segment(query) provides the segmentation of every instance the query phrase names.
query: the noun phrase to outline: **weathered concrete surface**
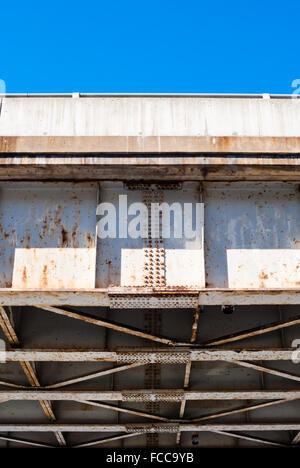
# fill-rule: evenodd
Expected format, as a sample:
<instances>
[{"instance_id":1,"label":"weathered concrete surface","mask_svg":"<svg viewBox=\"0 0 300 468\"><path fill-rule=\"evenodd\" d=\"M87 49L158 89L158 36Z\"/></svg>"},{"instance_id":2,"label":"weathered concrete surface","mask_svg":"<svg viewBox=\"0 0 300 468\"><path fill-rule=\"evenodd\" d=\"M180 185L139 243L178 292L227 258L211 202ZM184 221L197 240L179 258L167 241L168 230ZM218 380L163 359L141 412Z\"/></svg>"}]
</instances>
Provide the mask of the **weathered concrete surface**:
<instances>
[{"instance_id":1,"label":"weathered concrete surface","mask_svg":"<svg viewBox=\"0 0 300 468\"><path fill-rule=\"evenodd\" d=\"M0 176L1 180L14 179L87 179L101 179L154 180L299 180L300 170L300 99L284 98L267 99L248 97L239 98L225 97L122 97L86 97L82 98L60 97L6 97L0 100Z\"/></svg>"},{"instance_id":2,"label":"weathered concrete surface","mask_svg":"<svg viewBox=\"0 0 300 468\"><path fill-rule=\"evenodd\" d=\"M271 137L300 137L300 99L281 99L181 97L125 97L110 97L82 98L77 99L48 97L40 98L1 98L0 135L5 136L107 136L122 137L154 137L161 136L176 137L187 136L222 137L226 136Z\"/></svg>"},{"instance_id":3,"label":"weathered concrete surface","mask_svg":"<svg viewBox=\"0 0 300 468\"><path fill-rule=\"evenodd\" d=\"M221 98L187 97L124 97L119 98L107 97L73 99L52 97L36 98L2 98L0 105L0 153L27 153L40 154L63 153L67 154L92 153L140 154L145 153L223 153L300 154L300 99Z\"/></svg>"},{"instance_id":4,"label":"weathered concrete surface","mask_svg":"<svg viewBox=\"0 0 300 468\"><path fill-rule=\"evenodd\" d=\"M107 136L5 136L0 137L0 153L18 153L49 154L54 153L75 154L90 153L103 154L107 153L124 154L165 153L169 154L184 153L205 153L250 154L254 153L269 154L300 154L300 137L264 136L188 136L112 136Z\"/></svg>"}]
</instances>

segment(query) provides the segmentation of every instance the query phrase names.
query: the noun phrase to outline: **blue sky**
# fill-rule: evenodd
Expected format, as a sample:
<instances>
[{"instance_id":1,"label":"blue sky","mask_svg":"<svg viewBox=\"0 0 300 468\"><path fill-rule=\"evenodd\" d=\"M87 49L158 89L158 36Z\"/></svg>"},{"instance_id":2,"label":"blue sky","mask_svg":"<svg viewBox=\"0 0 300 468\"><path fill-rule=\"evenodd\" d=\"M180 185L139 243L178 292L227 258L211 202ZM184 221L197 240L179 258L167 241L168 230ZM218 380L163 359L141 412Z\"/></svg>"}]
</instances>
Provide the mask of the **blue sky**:
<instances>
[{"instance_id":1,"label":"blue sky","mask_svg":"<svg viewBox=\"0 0 300 468\"><path fill-rule=\"evenodd\" d=\"M159 92L280 93L292 93L291 82L300 77L300 38L299 34L300 0L272 1L242 0L238 1L166 0L112 0L106 1L86 0L80 3L74 0L30 1L11 0L0 5L1 25L0 79L5 80L7 92Z\"/></svg>"}]
</instances>

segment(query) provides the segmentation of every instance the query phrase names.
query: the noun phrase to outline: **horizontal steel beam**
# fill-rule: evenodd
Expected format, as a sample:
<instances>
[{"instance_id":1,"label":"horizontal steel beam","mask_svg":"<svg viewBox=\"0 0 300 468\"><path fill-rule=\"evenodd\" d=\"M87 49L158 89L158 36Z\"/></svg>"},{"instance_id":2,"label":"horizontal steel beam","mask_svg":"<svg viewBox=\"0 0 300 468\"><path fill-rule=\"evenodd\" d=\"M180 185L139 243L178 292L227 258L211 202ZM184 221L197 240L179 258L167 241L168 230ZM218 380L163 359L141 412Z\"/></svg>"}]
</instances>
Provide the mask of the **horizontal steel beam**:
<instances>
[{"instance_id":1,"label":"horizontal steel beam","mask_svg":"<svg viewBox=\"0 0 300 468\"><path fill-rule=\"evenodd\" d=\"M210 305L300 305L300 288L296 289L286 289L208 289L199 291L199 305L207 306Z\"/></svg>"},{"instance_id":2,"label":"horizontal steel beam","mask_svg":"<svg viewBox=\"0 0 300 468\"><path fill-rule=\"evenodd\" d=\"M191 154L195 153L214 154L218 153L223 154L288 154L300 154L300 137L291 137L245 136L148 136L123 135L119 136L103 135L101 136L0 136L0 153L5 154L9 153L14 154L22 153L33 154L49 154L53 153L68 154L106 154L111 153L122 154L165 154L172 153Z\"/></svg>"},{"instance_id":3,"label":"horizontal steel beam","mask_svg":"<svg viewBox=\"0 0 300 468\"><path fill-rule=\"evenodd\" d=\"M174 349L172 348L156 350L143 348L133 350L110 351L93 349L87 350L80 350L72 349L68 350L60 349L17 349L5 351L2 358L9 362L27 361L72 362L102 362L137 363L183 364L192 361L233 361L273 361L284 361L291 360L295 351L293 348L287 349L236 349L232 350L228 349L201 349L186 348Z\"/></svg>"},{"instance_id":4,"label":"horizontal steel beam","mask_svg":"<svg viewBox=\"0 0 300 468\"><path fill-rule=\"evenodd\" d=\"M145 308L145 300L148 301L147 308L172 308L173 299L184 299L187 303L186 307L194 308L197 305L203 306L212 305L300 305L300 288L296 289L246 289L242 290L234 289L206 289L186 291L162 290L157 291L141 290L137 290L133 288L118 288L118 292L117 296L120 301L124 300L124 308ZM23 290L7 288L0 288L0 306L59 306L85 306L114 307L116 293L109 289L69 290ZM195 299L190 296L199 296Z\"/></svg>"},{"instance_id":5,"label":"horizontal steel beam","mask_svg":"<svg viewBox=\"0 0 300 468\"><path fill-rule=\"evenodd\" d=\"M58 158L49 156L45 157L38 156L31 158L16 157L0 158L0 180L73 180L121 180L135 181L139 180L148 181L184 181L188 180L201 181L237 181L241 180L264 181L300 181L300 166L295 158L281 158L277 157L269 158L244 158L241 154L234 158L205 157L197 158L151 158L138 157L135 164L126 164L126 158L115 157L111 158L96 157L83 159L74 156L65 158ZM179 162L188 159L193 159L195 163L189 164Z\"/></svg>"},{"instance_id":6,"label":"horizontal steel beam","mask_svg":"<svg viewBox=\"0 0 300 468\"><path fill-rule=\"evenodd\" d=\"M106 289L84 290L24 290L8 288L0 288L0 305L5 306L17 306L21 305L26 306L51 305L93 306L106 307L110 307L110 301Z\"/></svg>"},{"instance_id":7,"label":"horizontal steel beam","mask_svg":"<svg viewBox=\"0 0 300 468\"><path fill-rule=\"evenodd\" d=\"M163 389L165 390L156 389L150 390L146 389L115 391L99 391L75 390L71 391L61 390L50 391L46 390L0 390L0 399L13 400L51 400L70 401L75 400L94 401L124 401L131 402L135 401L139 402L168 401L180 402L184 400L260 400L296 399L300 398L300 390L257 390L245 391L241 390L213 391L192 390L172 389Z\"/></svg>"},{"instance_id":8,"label":"horizontal steel beam","mask_svg":"<svg viewBox=\"0 0 300 468\"><path fill-rule=\"evenodd\" d=\"M300 423L261 423L249 424L245 423L217 424L188 424L166 423L113 424L25 424L2 424L0 426L0 431L11 432L51 432L55 431L72 432L106 432L143 433L172 433L192 431L206 432L207 431L294 431L300 430Z\"/></svg>"}]
</instances>

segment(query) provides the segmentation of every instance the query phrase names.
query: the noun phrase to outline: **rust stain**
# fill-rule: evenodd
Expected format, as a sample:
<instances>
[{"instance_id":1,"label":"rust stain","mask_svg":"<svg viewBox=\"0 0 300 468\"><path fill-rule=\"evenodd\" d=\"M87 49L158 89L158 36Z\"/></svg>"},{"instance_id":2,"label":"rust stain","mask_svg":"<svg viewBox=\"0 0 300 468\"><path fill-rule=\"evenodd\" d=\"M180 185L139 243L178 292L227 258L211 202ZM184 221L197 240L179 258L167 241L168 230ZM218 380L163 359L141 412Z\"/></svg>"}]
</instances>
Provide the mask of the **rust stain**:
<instances>
[{"instance_id":1,"label":"rust stain","mask_svg":"<svg viewBox=\"0 0 300 468\"><path fill-rule=\"evenodd\" d=\"M68 233L64 228L63 226L61 230L62 243L62 247L68 247Z\"/></svg>"},{"instance_id":2,"label":"rust stain","mask_svg":"<svg viewBox=\"0 0 300 468\"><path fill-rule=\"evenodd\" d=\"M30 247L30 234L31 233L27 232L25 238L25 246L28 250Z\"/></svg>"},{"instance_id":3,"label":"rust stain","mask_svg":"<svg viewBox=\"0 0 300 468\"><path fill-rule=\"evenodd\" d=\"M41 231L40 237L41 239L45 237L47 231L48 225L47 215L44 215L42 223L42 233Z\"/></svg>"},{"instance_id":4,"label":"rust stain","mask_svg":"<svg viewBox=\"0 0 300 468\"><path fill-rule=\"evenodd\" d=\"M86 234L87 246L89 248L94 247L94 241L90 233L89 232Z\"/></svg>"},{"instance_id":5,"label":"rust stain","mask_svg":"<svg viewBox=\"0 0 300 468\"><path fill-rule=\"evenodd\" d=\"M73 228L72 231L72 246L75 247L73 248L78 247L77 234L78 225L79 224L75 223Z\"/></svg>"},{"instance_id":6,"label":"rust stain","mask_svg":"<svg viewBox=\"0 0 300 468\"><path fill-rule=\"evenodd\" d=\"M54 224L56 227L60 227L61 223L61 216L62 208L59 204L56 208L54 216L54 221L53 219Z\"/></svg>"},{"instance_id":7,"label":"rust stain","mask_svg":"<svg viewBox=\"0 0 300 468\"><path fill-rule=\"evenodd\" d=\"M268 274L267 274L263 271L262 271L259 276L260 279L263 280L267 280L269 278Z\"/></svg>"},{"instance_id":8,"label":"rust stain","mask_svg":"<svg viewBox=\"0 0 300 468\"><path fill-rule=\"evenodd\" d=\"M27 281L27 275L26 266L24 266L22 274L22 279L24 283L25 285Z\"/></svg>"},{"instance_id":9,"label":"rust stain","mask_svg":"<svg viewBox=\"0 0 300 468\"><path fill-rule=\"evenodd\" d=\"M44 265L43 270L42 283L42 287L46 287L48 286L47 271L48 268L47 265Z\"/></svg>"}]
</instances>

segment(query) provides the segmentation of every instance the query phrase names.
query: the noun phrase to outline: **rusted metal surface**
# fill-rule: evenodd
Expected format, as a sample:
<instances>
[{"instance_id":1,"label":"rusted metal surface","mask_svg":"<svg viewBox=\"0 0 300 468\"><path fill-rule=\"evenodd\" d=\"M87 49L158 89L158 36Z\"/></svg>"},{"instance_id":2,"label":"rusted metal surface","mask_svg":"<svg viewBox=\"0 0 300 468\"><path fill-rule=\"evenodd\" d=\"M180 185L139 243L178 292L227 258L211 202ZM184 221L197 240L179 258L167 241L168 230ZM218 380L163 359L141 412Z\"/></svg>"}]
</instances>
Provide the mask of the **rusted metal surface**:
<instances>
[{"instance_id":1,"label":"rusted metal surface","mask_svg":"<svg viewBox=\"0 0 300 468\"><path fill-rule=\"evenodd\" d=\"M0 288L0 305L15 306L88 306L109 307L118 309L123 308L129 309L136 308L195 308L198 304L202 306L221 305L300 305L300 293L299 289L292 289L288 288L284 289L253 289L235 290L227 288L219 289L214 289L208 288L198 291L192 291L186 290L184 294L170 289L165 291L154 291L138 290L133 287L131 293L128 288L119 288L118 292L103 288L99 288L92 290L46 290L42 289L34 290L17 290L9 288Z\"/></svg>"},{"instance_id":2,"label":"rusted metal surface","mask_svg":"<svg viewBox=\"0 0 300 468\"><path fill-rule=\"evenodd\" d=\"M154 389L150 390L146 389L115 391L97 391L75 390L71 391L61 390L50 391L46 390L0 390L0 397L7 400L36 401L44 398L50 401L63 401L82 400L87 401L91 400L100 401L113 401L144 402L151 401L180 402L184 400L190 401L215 400L277 400L282 399L291 400L300 398L300 390L263 390L241 391L235 390L229 391L206 391L194 390L186 391L179 389L168 389L160 390Z\"/></svg>"},{"instance_id":3,"label":"rusted metal surface","mask_svg":"<svg viewBox=\"0 0 300 468\"><path fill-rule=\"evenodd\" d=\"M193 322L192 326L191 337L190 342L193 343L196 341L199 322L199 318L200 310L199 308L196 308L194 312ZM192 360L190 360L186 363L185 370L184 382L183 386L184 390L187 390L189 386L190 381L190 377L192 364ZM186 405L186 401L185 400L181 402L179 413L179 418L183 419L185 410ZM180 432L178 432L176 438L176 443L180 445L181 436Z\"/></svg>"},{"instance_id":4,"label":"rusted metal surface","mask_svg":"<svg viewBox=\"0 0 300 468\"><path fill-rule=\"evenodd\" d=\"M147 363L144 367L144 381L143 386L148 389L157 388L161 387L161 377L162 367L160 363ZM150 309L144 311L144 327L147 332L159 335L161 334L162 318L162 312L159 310L154 310ZM155 415L159 415L161 411L161 407L160 402L153 401L145 402L145 408L148 413ZM147 447L155 447L159 446L160 440L159 433L153 434L146 434L146 443ZM152 344L156 347L159 345L157 342Z\"/></svg>"},{"instance_id":5,"label":"rusted metal surface","mask_svg":"<svg viewBox=\"0 0 300 468\"><path fill-rule=\"evenodd\" d=\"M214 361L275 361L286 361L291 360L294 349L260 349L256 350L252 349L220 349L214 350L202 349L198 350L192 349L167 349L162 350L142 348L137 348L134 350L121 350L117 351L97 350L84 350L60 349L56 350L42 349L25 349L7 350L5 358L9 362L16 362L26 360L37 362L97 362L140 363L183 364L193 361L197 362Z\"/></svg>"},{"instance_id":6,"label":"rusted metal surface","mask_svg":"<svg viewBox=\"0 0 300 468\"><path fill-rule=\"evenodd\" d=\"M95 276L96 254L95 248L29 248L16 248L15 250L13 275L12 280L12 287L17 289L38 288L42 286L53 289L58 288L64 289L72 287L75 289L82 287L93 288L95 284Z\"/></svg>"},{"instance_id":7,"label":"rusted metal surface","mask_svg":"<svg viewBox=\"0 0 300 468\"><path fill-rule=\"evenodd\" d=\"M71 290L48 290L43 289L33 290L25 290L19 289L15 290L10 288L0 288L0 305L6 305L10 306L15 305L38 305L42 306L71 305L109 307L110 305L110 301L107 290L103 289L87 290L83 289Z\"/></svg>"},{"instance_id":8,"label":"rusted metal surface","mask_svg":"<svg viewBox=\"0 0 300 468\"><path fill-rule=\"evenodd\" d=\"M90 405L89 399L101 394L99 404L99 409L113 413L117 413L124 417L142 416L149 419L145 412L133 407L126 408L132 403L136 401L137 405L163 400L165 405L161 405L162 409L167 405L172 404L180 405L183 400L192 401L190 398L201 398L201 408L195 409L193 413L194 419L200 411L200 420L205 422L205 417L213 416L214 414L205 415L202 408L204 402L203 398L221 398L221 400L207 400L210 401L224 401L224 409L221 413L228 416L241 413L245 413L259 409L262 411L266 408L271 408L281 403L291 404L294 398L299 398L297 391L291 390L283 386L285 379L280 379L280 390L274 390L258 391L252 385L252 390L246 390L220 392L219 389L214 392L201 389L185 392L178 388L174 388L168 392L156 389L146 390L143 389L123 391L116 390L105 392L106 396L110 398L107 401L108 404L121 394L122 401L127 403L125 408L121 407L119 412L116 405L107 405L103 403L103 390L80 390L80 395L77 399L78 393L72 391L67 393L62 392L65 398L68 393L74 399L62 400L60 404L64 404L64 401L68 401L68 405L74 402L80 409L80 405L90 406L97 410L97 401L92 401ZM215 360L215 365L218 366L217 361L229 359L239 359L248 360L252 358L255 360L271 360L282 359L287 360L291 359L294 349L285 350L279 349L241 350L195 349L190 344L188 349L172 350L160 349L155 350L143 348L134 350L130 349L126 350L104 351L90 350L86 351L82 350L62 350L50 351L46 349L34 351L30 350L17 350L7 351L8 362L12 353L19 353L14 354L15 358L22 359L26 358L31 359L41 356L39 353L43 353L42 358L50 359L53 357L61 359L71 356L72 359L85 360L97 358L98 360L105 359L105 362L109 360L122 363L136 363L138 359L142 363L148 362L167 364L185 364L190 360L205 359L211 359ZM235 400L240 398L251 399L261 399L265 401L260 405L256 403L248 407L233 409L231 413L230 409L225 410L225 401ZM140 434L140 431L147 431L142 433L152 435L163 432L161 427L156 427L149 432L149 429L144 427L136 427L129 429L133 431L129 433ZM170 417L167 422L164 414L157 414L151 419L158 421L162 421L166 424L170 424ZM178 429L178 420L176 424L168 427L166 432L175 435ZM33 390L44 392L43 397L49 397L48 388L43 388ZM279 421L275 417L274 424L282 424L281 426L275 426L280 429L283 424L281 417ZM236 429L226 427L228 440L232 436L228 433ZM84 423L82 417L78 422L78 433L79 427L83 427ZM183 432L188 432L199 431L196 427L189 426L192 430ZM6 403L7 408L14 403L11 400ZM188 422L184 418L181 423L185 425ZM24 401L24 410L29 403ZM0 394L0 399L5 400L4 395ZM286 424L291 424L291 420L283 422ZM258 440L252 440L258 444L262 442ZM189 421L189 424L195 424L195 421ZM281 440L286 440L281 434ZM24 389L27 395L28 389ZM201 314L200 318L206 316ZM263 418L262 423L266 423ZM289 426L293 430L294 426ZM37 394L33 397L38 398ZM29 353L27 354L18 354L20 353ZM176 410L176 416L179 414ZM163 375L167 372L164 370ZM219 427L217 430L222 431ZM194 384L192 388L196 388ZM209 432L213 434L213 430ZM185 443L185 438L182 442ZM111 443L108 440L107 444ZM242 438L241 440L248 440ZM270 399L275 401L269 401Z\"/></svg>"},{"instance_id":9,"label":"rusted metal surface","mask_svg":"<svg viewBox=\"0 0 300 468\"><path fill-rule=\"evenodd\" d=\"M292 155L285 158L275 157L271 158L251 156L245 157L238 153L234 158L227 156L222 158L213 156L178 157L168 156L164 158L158 157L149 159L142 156L135 158L130 158L114 156L110 158L101 157L81 158L74 156L57 158L52 155L43 157L39 155L35 157L19 156L0 158L0 180L6 180L85 180L116 180L121 179L131 181L184 181L188 180L201 181L232 181L236 180L269 181L275 180L290 181L300 181L300 170L299 157Z\"/></svg>"},{"instance_id":10,"label":"rusted metal surface","mask_svg":"<svg viewBox=\"0 0 300 468\"><path fill-rule=\"evenodd\" d=\"M285 288L281 290L279 289L268 289L264 288L260 289L217 289L213 289L207 288L207 289L199 292L199 297L198 304L203 306L216 305L230 305L234 306L239 305L283 305L291 304L299 305L300 293L299 288L295 289Z\"/></svg>"},{"instance_id":11,"label":"rusted metal surface","mask_svg":"<svg viewBox=\"0 0 300 468\"><path fill-rule=\"evenodd\" d=\"M300 430L300 423L289 423L285 424L271 423L266 423L246 424L241 423L221 424L177 424L153 423L149 424L145 423L133 424L113 424L109 425L101 424L86 424L84 423L80 425L69 424L0 424L0 431L17 432L52 432L58 430L70 432L117 432L140 433L153 433L157 432L164 433L174 433L179 430L183 432L188 431L197 431L201 432L210 431L291 431Z\"/></svg>"},{"instance_id":12,"label":"rusted metal surface","mask_svg":"<svg viewBox=\"0 0 300 468\"><path fill-rule=\"evenodd\" d=\"M188 343L179 341L174 339L155 335L137 329L126 327L121 324L102 320L85 314L73 312L73 311L48 306L40 307L40 308L54 313L86 322L94 325L112 329L119 332L135 336L159 343L168 345L174 347L184 347L188 346ZM209 342L196 344L196 346L214 346L242 340L250 337L265 334L277 330L293 326L300 324L300 319L298 315L292 319L282 320L279 322L261 326L260 327L217 339ZM192 341L190 346L195 346Z\"/></svg>"},{"instance_id":13,"label":"rusted metal surface","mask_svg":"<svg viewBox=\"0 0 300 468\"><path fill-rule=\"evenodd\" d=\"M0 307L0 325L7 339L9 344L13 346L19 346L20 342L10 321L4 308ZM36 374L35 370L32 365L29 361L23 360L25 361L19 361L22 368L31 386L40 387L40 383ZM48 419L52 421L56 420L50 401L45 400L41 398L39 401L42 408ZM63 446L67 445L63 435L60 431L55 431L55 435L59 445Z\"/></svg>"},{"instance_id":14,"label":"rusted metal surface","mask_svg":"<svg viewBox=\"0 0 300 468\"><path fill-rule=\"evenodd\" d=\"M264 183L250 182L236 182L232 183L204 183L205 223L205 253L206 279L208 287L225 287L238 289L253 288L286 288L293 287L298 288L300 284L300 212L299 208L300 200L299 183L268 182Z\"/></svg>"},{"instance_id":15,"label":"rusted metal surface","mask_svg":"<svg viewBox=\"0 0 300 468\"><path fill-rule=\"evenodd\" d=\"M5 381L1 380L0 383L1 386L16 388L22 389L20 388L26 388L26 386L20 385Z\"/></svg>"},{"instance_id":16,"label":"rusted metal surface","mask_svg":"<svg viewBox=\"0 0 300 468\"><path fill-rule=\"evenodd\" d=\"M300 378L295 362L300 324L296 306L300 304L300 217L299 204L300 162L300 99L172 97L131 97L81 98L77 95L73 98L3 98L0 119L0 303L1 333L11 345L4 355L6 362L1 363L0 431L49 431L38 444L50 445L53 431L59 444L74 446L109 446L174 445L176 439L184 447L192 447L194 433L203 432L198 444L205 447L216 443L223 446L263 444L278 446L292 445L299 441L300 426L293 416L299 412L300 393L296 386ZM152 203L203 202L204 208L200 231L194 243L167 239L119 240L98 238L96 210L98 202L115 200L125 192L129 202L143 202L149 208ZM84 434L89 431L118 433L102 439L87 441ZM271 441L244 431L275 431ZM45 424L37 401L50 421L55 419L51 404L53 399L57 418L56 424ZM148 214L146 223L161 227L161 219ZM10 446L25 445L26 441L8 436ZM207 424L221 417L226 417L226 424ZM191 309L196 312L191 334ZM246 348L236 348L246 338ZM5 444L5 435L0 435L0 446ZM65 438L65 431L78 433ZM239 400L254 400L243 404Z\"/></svg>"},{"instance_id":17,"label":"rusted metal surface","mask_svg":"<svg viewBox=\"0 0 300 468\"><path fill-rule=\"evenodd\" d=\"M93 446L102 445L107 443L132 437L137 437L141 433L131 433L110 437L104 438L72 446L72 448L84 448ZM256 437L252 437L248 435L239 434L235 434L223 431L218 430L214 430L214 432L232 437L240 438L246 440L248 440L252 442L256 442L273 446L282 447L287 447L287 445L275 442L270 441ZM0 439L9 441L14 442L32 445L42 447L52 447L47 445L33 442L25 441L22 439L5 437L5 436L1 437L0 435Z\"/></svg>"},{"instance_id":18,"label":"rusted metal surface","mask_svg":"<svg viewBox=\"0 0 300 468\"><path fill-rule=\"evenodd\" d=\"M0 319L1 327L6 338L8 342L12 345L17 346L20 344L19 340L11 323L9 319L5 309L2 307L0 307Z\"/></svg>"},{"instance_id":19,"label":"rusted metal surface","mask_svg":"<svg viewBox=\"0 0 300 468\"><path fill-rule=\"evenodd\" d=\"M149 294L143 294L146 288L140 289L140 294L136 294L135 288L130 295L129 288L124 288L124 292L123 294L119 292L110 290L111 294L109 295L110 305L111 309L134 309L141 308L145 309L168 308L181 308L194 309L198 304L198 299L197 295L189 292L188 288L180 294L178 291L170 289L166 290L164 294L160 289Z\"/></svg>"},{"instance_id":20,"label":"rusted metal surface","mask_svg":"<svg viewBox=\"0 0 300 468\"><path fill-rule=\"evenodd\" d=\"M300 283L300 248L291 249L261 249L245 250L241 249L231 250L227 250L228 278L229 287L238 288L252 287L257 288L261 287L274 288L279 288L287 286L294 287L299 287ZM298 240L295 244L299 244Z\"/></svg>"},{"instance_id":21,"label":"rusted metal surface","mask_svg":"<svg viewBox=\"0 0 300 468\"><path fill-rule=\"evenodd\" d=\"M1 225L0 234L0 254L1 258L0 275L0 286L5 287L13 286L20 289L37 288L45 289L52 288L93 287L95 274L95 249L97 185L93 184L75 186L70 184L11 183L13 184L2 184L0 188L1 209L0 216Z\"/></svg>"},{"instance_id":22,"label":"rusted metal surface","mask_svg":"<svg viewBox=\"0 0 300 468\"><path fill-rule=\"evenodd\" d=\"M109 305L113 308L160 307L197 307L196 297L187 296L187 292L195 293L204 289L210 296L200 294L199 305L220 304L211 299L219 294L218 287L237 292L230 305L256 303L254 290L264 289L263 303L284 303L281 298L270 299L273 290L300 289L299 206L299 183L285 182L269 182L203 183L204 195L198 183L188 182L173 185L138 183L134 186L126 186L120 182L100 183L100 202L119 203L119 196L126 194L129 206L134 202L178 204L191 203L204 203L205 224L201 219L201 226L194 240L170 238L150 239L151 245L140 238L114 238L98 239L96 244L96 208L98 199L98 184L42 183L9 183L1 182L1 211L0 254L2 259L0 273L0 285L7 288L19 289L80 290L79 297L84 297L85 289L105 288L110 295ZM248 289L253 302L240 301L238 295ZM293 297L286 302L293 303Z\"/></svg>"},{"instance_id":23,"label":"rusted metal surface","mask_svg":"<svg viewBox=\"0 0 300 468\"><path fill-rule=\"evenodd\" d=\"M97 264L96 287L140 287L152 289L166 289L170 286L177 289L194 289L205 287L203 236L203 211L199 224L199 228L193 239L188 239L184 235L180 238L175 238L174 234L176 214L172 219L171 211L167 214L170 225L170 237L162 237L162 213L151 214L151 205L164 203L168 208L176 204L182 214L187 203L194 207L194 215L191 209L184 218L185 226L192 223L195 212L196 203L200 204L201 198L199 184L194 182L186 182L182 184L124 184L120 182L100 183L100 203L112 203L117 214L117 227L119 223L119 204L120 196L126 196L126 206L130 207L133 203L142 203L147 209L147 215L143 221L147 228L151 225L152 229L148 229L148 236L144 238L140 237L136 239L131 236L113 238L98 239L97 248ZM158 235L154 237L150 235L156 231ZM180 274L185 268L185 275ZM151 219L156 215L157 219Z\"/></svg>"}]
</instances>

